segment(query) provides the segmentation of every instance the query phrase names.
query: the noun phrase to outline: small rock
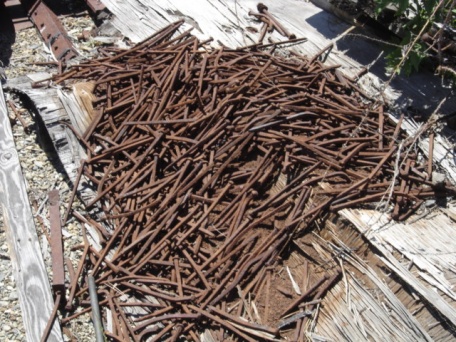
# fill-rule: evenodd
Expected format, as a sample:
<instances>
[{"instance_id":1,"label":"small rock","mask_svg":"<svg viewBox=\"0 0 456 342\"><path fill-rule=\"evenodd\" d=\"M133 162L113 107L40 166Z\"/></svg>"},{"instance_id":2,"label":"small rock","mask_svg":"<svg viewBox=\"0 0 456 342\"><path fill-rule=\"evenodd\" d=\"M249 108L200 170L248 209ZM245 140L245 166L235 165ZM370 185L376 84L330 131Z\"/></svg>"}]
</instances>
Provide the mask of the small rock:
<instances>
[{"instance_id":1,"label":"small rock","mask_svg":"<svg viewBox=\"0 0 456 342\"><path fill-rule=\"evenodd\" d=\"M13 301L18 299L18 296L16 291L12 292L11 292L8 298L8 300Z\"/></svg>"},{"instance_id":2,"label":"small rock","mask_svg":"<svg viewBox=\"0 0 456 342\"><path fill-rule=\"evenodd\" d=\"M5 324L6 325L3 325L2 329L3 331L7 331L7 332L11 330L11 327L10 326Z\"/></svg>"},{"instance_id":3,"label":"small rock","mask_svg":"<svg viewBox=\"0 0 456 342\"><path fill-rule=\"evenodd\" d=\"M440 187L444 185L446 177L445 178L445 174L437 172L433 171L435 172L432 172L432 182L433 186L438 187Z\"/></svg>"},{"instance_id":4,"label":"small rock","mask_svg":"<svg viewBox=\"0 0 456 342\"><path fill-rule=\"evenodd\" d=\"M429 199L425 201L425 206L429 208L429 207L433 207L436 203L435 199Z\"/></svg>"}]
</instances>

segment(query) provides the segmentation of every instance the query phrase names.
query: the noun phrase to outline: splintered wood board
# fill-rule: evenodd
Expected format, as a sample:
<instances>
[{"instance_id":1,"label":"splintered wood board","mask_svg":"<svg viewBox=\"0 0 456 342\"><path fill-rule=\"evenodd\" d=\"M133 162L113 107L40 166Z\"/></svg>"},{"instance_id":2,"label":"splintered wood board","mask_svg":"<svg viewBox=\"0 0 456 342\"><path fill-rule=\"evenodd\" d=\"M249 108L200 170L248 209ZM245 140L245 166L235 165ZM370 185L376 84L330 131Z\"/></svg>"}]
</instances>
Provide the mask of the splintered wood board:
<instances>
[{"instance_id":1,"label":"splintered wood board","mask_svg":"<svg viewBox=\"0 0 456 342\"><path fill-rule=\"evenodd\" d=\"M456 262L456 241L450 237L455 232L455 223L443 213L436 214L429 218L423 218L414 222L405 223L391 221L388 216L377 211L362 209L344 209L339 213L353 224L382 254L384 263L427 302L434 307L451 323L456 327L456 307L455 294L452 289L456 284L456 282L450 283L445 273L454 273L454 266ZM393 255L392 250L396 250L417 266L421 272L417 275L411 272ZM436 287L448 297L443 297L439 292L435 291Z\"/></svg>"},{"instance_id":2,"label":"splintered wood board","mask_svg":"<svg viewBox=\"0 0 456 342\"><path fill-rule=\"evenodd\" d=\"M12 263L25 330L28 341L40 341L47 324L53 308L53 300L50 286L36 231L17 152L15 146L2 87L0 87L0 203L2 207L3 217L6 228ZM58 320L56 320L53 326L47 341L63 341Z\"/></svg>"},{"instance_id":3,"label":"splintered wood board","mask_svg":"<svg viewBox=\"0 0 456 342\"><path fill-rule=\"evenodd\" d=\"M339 264L338 257L331 253L330 241L337 241L337 247L341 250L348 250L352 247L357 250L343 255L343 265L344 271L341 280L328 291L317 314L318 318L313 331L308 331L308 335L318 342L318 337L331 341L396 341L433 341L432 337L428 334L419 320L413 315L384 281L383 274L379 274L370 267L366 261L360 259L359 255L369 258L369 262L377 263L378 261L371 251L358 253L358 246L364 249L362 241L352 241L354 229L344 230L343 238L351 242L349 247L338 237L324 241L312 234L293 240L303 253L294 252L288 261L288 265L295 275L298 284L302 284L304 292L315 280L310 281L313 275L318 274L320 270L318 266L309 271L307 260L303 255L313 255L317 251L319 257L329 265ZM323 235L327 238L337 234L338 228L334 223L326 222ZM427 317L426 323L439 323Z\"/></svg>"}]
</instances>

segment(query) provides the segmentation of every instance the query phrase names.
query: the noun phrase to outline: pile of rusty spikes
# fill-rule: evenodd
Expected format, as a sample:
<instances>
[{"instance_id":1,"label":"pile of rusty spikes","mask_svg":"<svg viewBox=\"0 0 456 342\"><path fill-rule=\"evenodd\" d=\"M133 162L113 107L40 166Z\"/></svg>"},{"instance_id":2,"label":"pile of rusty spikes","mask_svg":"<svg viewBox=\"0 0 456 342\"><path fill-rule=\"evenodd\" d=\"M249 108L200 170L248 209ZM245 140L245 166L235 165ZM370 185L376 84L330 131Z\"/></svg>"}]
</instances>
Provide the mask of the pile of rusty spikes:
<instances>
[{"instance_id":1,"label":"pile of rusty spikes","mask_svg":"<svg viewBox=\"0 0 456 342\"><path fill-rule=\"evenodd\" d=\"M130 50L103 49L103 58L83 63L56 77L57 82L81 80L94 82L97 114L87 131L79 137L88 154L80 172L98 193L86 207L102 209L105 219L96 222L89 215L73 214L98 232L99 248L85 237L86 244L68 303L89 307L86 275L89 270L95 276L101 305L114 324L107 335L115 340L176 340L181 336L194 341L206 327L216 332L221 327L236 340L274 339L280 336L282 325L266 317L272 305L261 293L267 271L276 265L278 257L286 258L292 240L307 233L317 219L343 208L358 206L390 198L395 219L405 219L429 196L446 195L448 188L433 188L428 175L433 166L415 150L409 149L413 141L385 115L381 105L375 107L363 97L356 85L337 71L337 66L325 66L316 59L276 57L261 44L238 50L225 48L211 50L188 32L177 33L182 21L167 27ZM297 310L300 301L319 299L337 278L338 270L332 270L298 299L284 299L284 315ZM263 324L239 318L247 297L258 300L257 310ZM63 320L71 321L78 313Z\"/></svg>"}]
</instances>

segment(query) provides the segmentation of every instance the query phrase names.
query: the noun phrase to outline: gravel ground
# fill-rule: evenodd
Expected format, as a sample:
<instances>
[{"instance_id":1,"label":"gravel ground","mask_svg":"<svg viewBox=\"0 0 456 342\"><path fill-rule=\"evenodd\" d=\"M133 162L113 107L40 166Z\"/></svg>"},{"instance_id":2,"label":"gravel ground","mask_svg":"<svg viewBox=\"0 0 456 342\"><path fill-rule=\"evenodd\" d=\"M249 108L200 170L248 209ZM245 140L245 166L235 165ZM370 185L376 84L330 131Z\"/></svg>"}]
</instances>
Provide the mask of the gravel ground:
<instances>
[{"instance_id":1,"label":"gravel ground","mask_svg":"<svg viewBox=\"0 0 456 342\"><path fill-rule=\"evenodd\" d=\"M27 130L16 120L12 111L8 105L16 147L18 152L39 239L49 276L52 277L50 251L44 231L49 231L47 193L53 189L58 189L61 197L61 203L60 212L63 217L70 192L69 182L50 141L43 128L39 127L31 112L25 108L17 94L5 93L6 99L14 102L26 124ZM1 324L0 333L0 341L26 341L19 302L12 270L9 247L2 215L0 209L0 289L0 320ZM52 67L44 65L36 65L35 62L47 62L52 60L50 55L41 41L35 28L29 28L16 33L15 42L11 47L12 53L9 63L5 65L5 72L9 79L41 71L56 72ZM90 57L96 55L96 48L100 43L93 39L82 41L77 40L84 30L90 30L95 27L92 20L88 14L76 17L68 17L61 19L76 47L83 57ZM94 339L93 327L89 315L83 315L77 320L73 320L64 330L64 340L83 341L90 341ZM65 257L69 259L76 268L79 257L79 251L70 251L71 247L82 243L79 224L70 218L69 222L64 228L63 232ZM4 37L0 31L0 42L8 41L9 37ZM77 210L80 205L77 199L73 207ZM3 61L4 56L0 56Z\"/></svg>"}]
</instances>

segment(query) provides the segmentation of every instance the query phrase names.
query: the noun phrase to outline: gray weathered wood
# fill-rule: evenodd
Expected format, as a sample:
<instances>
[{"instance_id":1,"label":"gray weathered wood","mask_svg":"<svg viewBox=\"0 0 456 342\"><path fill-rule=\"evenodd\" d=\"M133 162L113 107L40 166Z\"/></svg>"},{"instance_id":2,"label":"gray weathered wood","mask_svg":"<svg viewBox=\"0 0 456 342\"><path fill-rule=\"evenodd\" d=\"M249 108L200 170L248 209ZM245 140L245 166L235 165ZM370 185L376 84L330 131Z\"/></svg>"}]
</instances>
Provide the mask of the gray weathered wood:
<instances>
[{"instance_id":1,"label":"gray weathered wood","mask_svg":"<svg viewBox=\"0 0 456 342\"><path fill-rule=\"evenodd\" d=\"M0 86L0 202L2 207L4 223L6 227L12 262L25 330L28 341L40 341L52 310L53 302L50 286L39 244L27 195L26 188L12 134L2 88ZM58 321L54 322L48 341L63 341Z\"/></svg>"},{"instance_id":2,"label":"gray weathered wood","mask_svg":"<svg viewBox=\"0 0 456 342\"><path fill-rule=\"evenodd\" d=\"M69 128L62 124L62 122L72 123L57 93L57 89L53 87L49 88L32 88L31 84L38 74L31 74L7 81L7 89L21 93L29 97L44 124L64 166L68 176L72 181L76 178L77 170L80 164L80 159L86 158L76 138ZM47 75L42 75L42 78Z\"/></svg>"},{"instance_id":3,"label":"gray weathered wood","mask_svg":"<svg viewBox=\"0 0 456 342\"><path fill-rule=\"evenodd\" d=\"M388 226L388 219L380 213L363 209L345 209L338 212L345 218L351 221L359 232L363 234L370 242L383 256L380 257L383 262L407 284L438 311L448 321L456 327L456 310L452 305L453 301L442 296L432 288L425 286L418 278L418 277L401 264L389 249L386 239L382 238L381 230L385 230L389 231L397 229L393 226L400 227L404 224L391 222ZM438 234L437 228L433 235L422 237L432 245L434 241L439 239ZM408 238L410 243L405 247L410 250L413 243L412 238ZM422 242L419 246L424 249L426 247ZM448 237L446 233L440 238L444 239ZM425 235L425 231L415 234L417 235L421 234ZM445 269L443 264L438 266ZM439 245L432 246L438 249ZM416 255L417 259L420 256Z\"/></svg>"}]
</instances>

